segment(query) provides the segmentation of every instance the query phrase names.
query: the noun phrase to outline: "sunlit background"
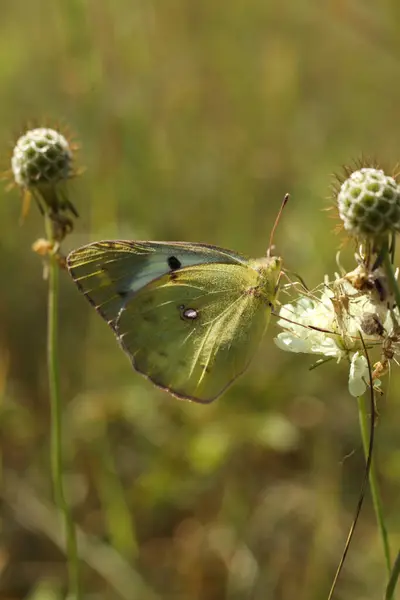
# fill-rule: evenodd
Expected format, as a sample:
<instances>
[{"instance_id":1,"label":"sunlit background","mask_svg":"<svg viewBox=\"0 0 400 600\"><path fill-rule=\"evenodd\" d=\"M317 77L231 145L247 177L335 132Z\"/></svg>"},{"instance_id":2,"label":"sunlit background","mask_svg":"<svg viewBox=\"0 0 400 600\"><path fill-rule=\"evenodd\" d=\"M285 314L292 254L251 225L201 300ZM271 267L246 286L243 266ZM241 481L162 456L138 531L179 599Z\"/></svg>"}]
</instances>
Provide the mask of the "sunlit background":
<instances>
[{"instance_id":1,"label":"sunlit background","mask_svg":"<svg viewBox=\"0 0 400 600\"><path fill-rule=\"evenodd\" d=\"M335 231L331 195L332 174L364 153L392 169L400 158L400 6L397 0L358 2L296 2L185 0L154 2L146 0L17 0L2 3L0 30L0 142L3 170L7 170L14 141L31 123L68 127L82 146L77 160L86 170L68 189L81 216L64 245L65 251L94 240L112 238L200 241L223 246L255 258L266 252L271 227L286 191L292 197L277 231L275 245L287 268L300 274L311 288L335 271L338 248L345 267L354 268L354 247ZM356 506L364 469L356 402L347 392L348 367L330 363L311 372L312 357L284 353L275 346L276 318L248 372L222 397L208 407L177 401L133 372L108 327L81 297L66 273L62 273L60 349L68 496L80 529L85 595L90 600L317 600L326 598ZM32 242L43 235L43 220L35 205L20 226L21 200L17 190L6 192L5 182L0 204L0 426L2 467L0 471L0 600L59 600L65 597L66 575L64 547L51 494L49 462L49 412L46 366L46 287L40 258L31 251ZM392 372L388 394L380 399L375 455L393 554L400 545L400 409L396 374ZM387 575L369 494L337 591L336 599L368 600L382 597Z\"/></svg>"}]
</instances>

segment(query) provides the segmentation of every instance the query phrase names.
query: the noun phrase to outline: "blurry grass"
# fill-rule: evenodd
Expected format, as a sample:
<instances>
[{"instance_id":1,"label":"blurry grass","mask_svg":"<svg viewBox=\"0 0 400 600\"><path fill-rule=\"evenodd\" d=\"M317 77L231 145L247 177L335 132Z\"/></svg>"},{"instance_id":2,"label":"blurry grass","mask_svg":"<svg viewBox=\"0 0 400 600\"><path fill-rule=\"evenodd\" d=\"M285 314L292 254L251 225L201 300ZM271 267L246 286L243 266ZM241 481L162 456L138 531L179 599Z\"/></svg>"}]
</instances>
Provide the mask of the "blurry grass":
<instances>
[{"instance_id":1,"label":"blurry grass","mask_svg":"<svg viewBox=\"0 0 400 600\"><path fill-rule=\"evenodd\" d=\"M95 472L100 499L104 516L106 522L105 526L106 534L112 547L122 555L128 559L134 559L137 555L138 550L135 532L134 516L131 512L125 498L124 490L119 479L113 455L113 450L110 444L107 428L106 422L92 449L97 454L98 462Z\"/></svg>"},{"instance_id":2,"label":"blurry grass","mask_svg":"<svg viewBox=\"0 0 400 600\"><path fill-rule=\"evenodd\" d=\"M176 239L214 243L254 256L265 253L272 221L285 191L292 197L275 240L286 266L300 273L311 288L335 269L335 254L343 239L333 234L335 223L322 209L329 205L330 173L364 151L392 164L398 161L398 107L400 103L398 5L394 0L382 4L306 2L284 6L253 0L247 3L175 2L164 5L140 2L61 2L17 0L3 7L0 42L2 104L0 142L5 149L25 121L46 116L67 120L82 140L82 162L88 169L74 197L82 219L69 241L71 248L99 238ZM320 599L328 589L356 501L363 464L355 403L345 395L347 374L334 364L308 373L309 359L281 354L272 345L273 327L246 375L218 402L208 407L188 405L169 398L132 371L105 324L93 314L66 277L61 277L61 388L65 402L63 424L73 472L85 484L76 493L74 510L86 535L104 539L104 564L115 543L130 559L130 567L166 600L182 598L244 600L270 597ZM10 362L1 428L1 450L5 467L48 498L46 458L48 423L44 350L45 297L37 258L28 253L41 219L33 210L21 229L16 226L21 208L16 195L4 195L0 204L1 246L0 336ZM367 501L338 593L342 599L362 600L383 596L385 568L371 506ZM393 372L388 400L380 400L377 445L383 499L389 530L396 541L399 529L398 375ZM0 588L2 594L21 599L38 583L39 569L22 584L24 527L9 525L2 542L9 549L14 591ZM135 581L125 574L109 585L106 578L92 579L90 567L85 572L86 591L104 598L132 598ZM101 428L87 427L87 398L92 407L108 405ZM112 466L99 458L109 442ZM344 247L343 262L352 263L353 247ZM107 481L111 491L107 499L102 491ZM34 559L48 560L43 550Z\"/></svg>"},{"instance_id":3,"label":"blurry grass","mask_svg":"<svg viewBox=\"0 0 400 600\"><path fill-rule=\"evenodd\" d=\"M400 572L400 553L398 553L394 562L393 567L386 590L385 596L385 600L391 600L394 596L395 590L397 585Z\"/></svg>"},{"instance_id":4,"label":"blurry grass","mask_svg":"<svg viewBox=\"0 0 400 600\"><path fill-rule=\"evenodd\" d=\"M118 597L128 600L132 600L132 592L145 600L158 600L158 596L151 591L142 580L139 574L110 546L92 539L78 528L77 534L81 557L107 584ZM65 552L64 537L59 526L58 516L53 507L42 501L28 484L11 473L7 473L5 486L1 493L2 497L10 506L17 520L22 527L32 529L48 538Z\"/></svg>"},{"instance_id":5,"label":"blurry grass","mask_svg":"<svg viewBox=\"0 0 400 600\"><path fill-rule=\"evenodd\" d=\"M6 386L9 368L9 353L4 349L0 346L0 425L3 420L6 413L5 399ZM2 485L3 475L3 456L1 446L0 448L0 486ZM2 530L2 519L0 513L0 533Z\"/></svg>"}]
</instances>

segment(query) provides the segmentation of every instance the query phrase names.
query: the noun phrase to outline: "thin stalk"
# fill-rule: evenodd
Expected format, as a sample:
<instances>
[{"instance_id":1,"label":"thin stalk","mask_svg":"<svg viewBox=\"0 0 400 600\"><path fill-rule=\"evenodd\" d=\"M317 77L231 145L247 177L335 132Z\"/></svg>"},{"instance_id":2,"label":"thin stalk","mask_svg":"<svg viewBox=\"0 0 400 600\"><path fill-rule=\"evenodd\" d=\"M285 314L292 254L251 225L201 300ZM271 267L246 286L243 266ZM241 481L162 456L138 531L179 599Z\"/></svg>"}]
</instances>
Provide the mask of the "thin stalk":
<instances>
[{"instance_id":1,"label":"thin stalk","mask_svg":"<svg viewBox=\"0 0 400 600\"><path fill-rule=\"evenodd\" d=\"M393 600L395 590L400 573L400 551L395 560L391 574L389 580L385 595L385 600Z\"/></svg>"},{"instance_id":2,"label":"thin stalk","mask_svg":"<svg viewBox=\"0 0 400 600\"><path fill-rule=\"evenodd\" d=\"M389 283L391 290L394 294L396 306L400 309L400 290L395 275L395 271L391 260L391 256L386 246L383 253L383 263L386 274L388 278Z\"/></svg>"},{"instance_id":3,"label":"thin stalk","mask_svg":"<svg viewBox=\"0 0 400 600\"><path fill-rule=\"evenodd\" d=\"M63 518L66 541L68 570L69 592L73 600L82 600L80 581L80 569L75 528L70 509L65 496L63 477L62 422L62 406L60 393L59 376L58 343L58 306L59 284L59 265L55 254L50 254L48 272L48 312L47 353L49 390L51 413L51 469L54 499L55 503ZM55 242L51 217L45 213L45 224L48 241Z\"/></svg>"},{"instance_id":4,"label":"thin stalk","mask_svg":"<svg viewBox=\"0 0 400 600\"><path fill-rule=\"evenodd\" d=\"M386 566L390 576L391 571L391 560L388 534L383 515L382 505L376 473L374 457L372 457L369 473L369 483L374 510L383 547ZM366 457L368 456L369 444L369 429L368 418L365 401L363 396L359 396L358 401L359 417L361 433L364 451Z\"/></svg>"}]
</instances>

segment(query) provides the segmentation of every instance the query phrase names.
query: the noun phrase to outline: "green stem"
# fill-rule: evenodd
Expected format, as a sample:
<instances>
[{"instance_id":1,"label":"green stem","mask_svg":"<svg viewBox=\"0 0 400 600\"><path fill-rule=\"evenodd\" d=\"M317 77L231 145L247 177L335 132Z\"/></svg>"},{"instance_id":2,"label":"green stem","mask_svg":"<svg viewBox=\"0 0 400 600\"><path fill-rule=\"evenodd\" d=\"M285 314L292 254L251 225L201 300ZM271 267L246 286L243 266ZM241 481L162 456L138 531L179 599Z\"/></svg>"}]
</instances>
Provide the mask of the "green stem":
<instances>
[{"instance_id":1,"label":"green stem","mask_svg":"<svg viewBox=\"0 0 400 600\"><path fill-rule=\"evenodd\" d=\"M387 246L383 253L383 262L386 274L388 278L390 288L393 293L395 298L395 302L397 306L400 310L400 290L395 275L395 271L391 259L391 257L388 251Z\"/></svg>"},{"instance_id":2,"label":"green stem","mask_svg":"<svg viewBox=\"0 0 400 600\"><path fill-rule=\"evenodd\" d=\"M59 283L59 265L55 254L50 254L49 259L48 286L48 326L47 351L49 391L51 410L51 466L54 500L63 518L65 530L70 596L76 600L81 600L80 569L75 528L70 509L65 496L63 477L62 424L62 408L59 379L58 342L58 305ZM45 214L45 221L46 231L48 240L55 243L50 215Z\"/></svg>"},{"instance_id":3,"label":"green stem","mask_svg":"<svg viewBox=\"0 0 400 600\"><path fill-rule=\"evenodd\" d=\"M382 505L376 473L374 457L372 457L369 475L369 482L373 505L382 542L387 570L390 575L391 572L391 561L388 534L384 520L382 508ZM368 418L365 401L363 395L358 398L359 417L361 433L365 456L368 456L369 444L369 429Z\"/></svg>"},{"instance_id":4,"label":"green stem","mask_svg":"<svg viewBox=\"0 0 400 600\"><path fill-rule=\"evenodd\" d=\"M392 600L394 595L395 590L399 576L400 572L400 552L399 552L394 563L392 571L389 580L385 595L385 600Z\"/></svg>"},{"instance_id":5,"label":"green stem","mask_svg":"<svg viewBox=\"0 0 400 600\"><path fill-rule=\"evenodd\" d=\"M383 263L390 287L394 295L396 306L400 309L400 292L398 283L395 276L395 271L392 262L392 258L386 246L383 253ZM393 568L389 573L389 580L385 595L385 600L393 600L395 590L400 573L400 552L399 552L394 563Z\"/></svg>"}]
</instances>

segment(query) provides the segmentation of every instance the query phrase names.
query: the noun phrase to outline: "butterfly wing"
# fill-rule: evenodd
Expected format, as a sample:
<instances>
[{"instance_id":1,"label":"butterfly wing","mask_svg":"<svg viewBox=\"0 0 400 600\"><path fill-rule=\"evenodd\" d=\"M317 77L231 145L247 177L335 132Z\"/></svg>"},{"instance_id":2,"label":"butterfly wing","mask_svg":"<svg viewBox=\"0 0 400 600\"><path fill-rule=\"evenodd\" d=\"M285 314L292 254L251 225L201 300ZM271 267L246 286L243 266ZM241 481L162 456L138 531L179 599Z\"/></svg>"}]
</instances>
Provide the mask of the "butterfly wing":
<instances>
[{"instance_id":1,"label":"butterfly wing","mask_svg":"<svg viewBox=\"0 0 400 600\"><path fill-rule=\"evenodd\" d=\"M135 368L159 386L179 397L201 402L210 402L221 394L246 368L251 360L269 322L272 298L264 293L256 293L259 282L259 273L248 266L237 264L207 264L184 268L152 281L133 296L121 311L115 325L115 331L123 349L128 353Z\"/></svg>"},{"instance_id":2,"label":"butterfly wing","mask_svg":"<svg viewBox=\"0 0 400 600\"><path fill-rule=\"evenodd\" d=\"M67 262L70 273L78 287L91 303L112 327L120 311L135 293L152 281L169 272L173 272L180 268L198 264L219 262L227 264L246 264L246 259L237 254L219 247L193 243L174 242L99 241L70 252Z\"/></svg>"}]
</instances>

